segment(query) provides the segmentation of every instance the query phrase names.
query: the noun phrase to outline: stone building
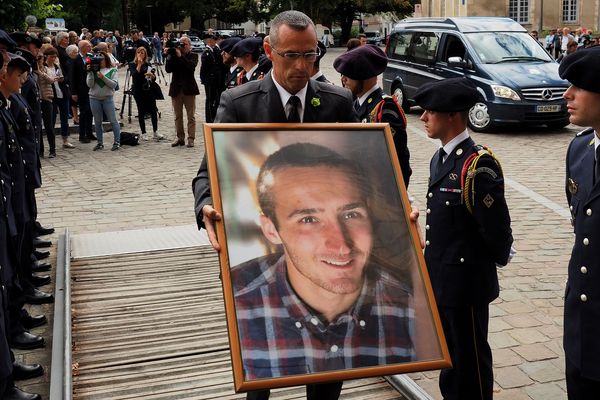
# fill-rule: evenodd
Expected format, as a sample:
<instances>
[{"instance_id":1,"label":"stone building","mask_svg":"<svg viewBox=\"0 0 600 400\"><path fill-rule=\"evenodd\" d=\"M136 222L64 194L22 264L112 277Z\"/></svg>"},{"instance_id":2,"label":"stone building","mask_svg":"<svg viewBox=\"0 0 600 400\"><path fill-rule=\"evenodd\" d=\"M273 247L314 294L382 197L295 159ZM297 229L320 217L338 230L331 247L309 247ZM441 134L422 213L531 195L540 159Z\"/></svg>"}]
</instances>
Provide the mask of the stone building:
<instances>
[{"instance_id":1,"label":"stone building","mask_svg":"<svg viewBox=\"0 0 600 400\"><path fill-rule=\"evenodd\" d=\"M475 16L496 16L511 17L529 30L543 31L553 28L568 26L573 30L579 27L584 27L596 33L600 32L600 0L421 0L420 11L421 16L426 17Z\"/></svg>"}]
</instances>

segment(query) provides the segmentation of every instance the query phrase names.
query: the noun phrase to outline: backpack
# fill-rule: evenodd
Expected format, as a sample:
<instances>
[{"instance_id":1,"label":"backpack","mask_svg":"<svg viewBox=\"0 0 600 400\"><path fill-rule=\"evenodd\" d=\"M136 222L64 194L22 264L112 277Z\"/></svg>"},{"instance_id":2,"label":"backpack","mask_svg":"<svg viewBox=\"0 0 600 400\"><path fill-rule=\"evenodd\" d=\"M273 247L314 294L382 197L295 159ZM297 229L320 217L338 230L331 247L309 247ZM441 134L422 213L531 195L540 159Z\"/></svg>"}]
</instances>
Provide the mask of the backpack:
<instances>
[{"instance_id":1,"label":"backpack","mask_svg":"<svg viewBox=\"0 0 600 400\"><path fill-rule=\"evenodd\" d=\"M135 146L139 144L139 135L126 132L121 132L120 143L122 145L124 145Z\"/></svg>"}]
</instances>

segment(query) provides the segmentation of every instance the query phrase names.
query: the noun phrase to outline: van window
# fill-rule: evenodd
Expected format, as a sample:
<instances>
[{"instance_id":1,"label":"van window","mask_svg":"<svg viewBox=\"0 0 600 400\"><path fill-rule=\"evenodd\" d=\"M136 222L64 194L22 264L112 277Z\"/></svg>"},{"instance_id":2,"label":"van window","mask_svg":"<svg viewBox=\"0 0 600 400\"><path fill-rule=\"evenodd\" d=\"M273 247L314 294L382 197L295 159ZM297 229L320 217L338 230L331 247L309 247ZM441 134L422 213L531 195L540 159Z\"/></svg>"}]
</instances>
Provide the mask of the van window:
<instances>
[{"instance_id":1,"label":"van window","mask_svg":"<svg viewBox=\"0 0 600 400\"><path fill-rule=\"evenodd\" d=\"M472 46L483 63L490 64L506 62L528 62L535 61L552 62L551 58L535 40L526 32L477 32L475 33L467 33L465 36Z\"/></svg>"},{"instance_id":2,"label":"van window","mask_svg":"<svg viewBox=\"0 0 600 400\"><path fill-rule=\"evenodd\" d=\"M434 62L435 58L438 41L439 40L438 36L433 33L429 32L418 32L414 34L412 43L411 48L411 55L415 62L425 64L429 63Z\"/></svg>"},{"instance_id":3,"label":"van window","mask_svg":"<svg viewBox=\"0 0 600 400\"><path fill-rule=\"evenodd\" d=\"M401 33L391 35L390 42L388 52L388 58L403 60L407 61L409 57L409 50L412 37L412 33Z\"/></svg>"},{"instance_id":4,"label":"van window","mask_svg":"<svg viewBox=\"0 0 600 400\"><path fill-rule=\"evenodd\" d=\"M454 35L447 35L446 38L444 48L441 53L442 55L442 61L447 62L450 57L461 57L464 61L465 57L465 47L463 43L460 38Z\"/></svg>"}]
</instances>

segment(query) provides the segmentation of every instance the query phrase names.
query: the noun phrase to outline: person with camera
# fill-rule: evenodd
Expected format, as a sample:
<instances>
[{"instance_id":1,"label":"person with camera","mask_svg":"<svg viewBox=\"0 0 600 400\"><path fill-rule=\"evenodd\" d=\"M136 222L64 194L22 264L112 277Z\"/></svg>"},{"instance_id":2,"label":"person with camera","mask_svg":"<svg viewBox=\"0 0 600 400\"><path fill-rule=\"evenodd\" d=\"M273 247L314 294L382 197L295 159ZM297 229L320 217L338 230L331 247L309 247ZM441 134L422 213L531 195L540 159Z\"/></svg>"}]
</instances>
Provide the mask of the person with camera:
<instances>
[{"instance_id":1,"label":"person with camera","mask_svg":"<svg viewBox=\"0 0 600 400\"><path fill-rule=\"evenodd\" d=\"M120 146L120 126L116 116L114 101L115 88L118 86L117 68L111 63L109 55L105 52L99 52L91 55L87 67L87 72L86 83L89 88L90 107L92 111L97 139L97 143L93 150L95 151L104 149L103 140L103 129L102 124L104 112L111 124L114 136L112 151L119 150Z\"/></svg>"},{"instance_id":2,"label":"person with camera","mask_svg":"<svg viewBox=\"0 0 600 400\"><path fill-rule=\"evenodd\" d=\"M135 29L130 32L131 41L130 46L136 49L140 47L144 47L146 50L148 57L152 57L152 50L149 43L145 40L144 41L142 33Z\"/></svg>"},{"instance_id":3,"label":"person with camera","mask_svg":"<svg viewBox=\"0 0 600 400\"><path fill-rule=\"evenodd\" d=\"M138 47L135 54L135 58L133 62L129 64L130 71L132 79L132 91L138 110L138 118L139 124L142 134L142 139L147 142L148 138L146 131L145 116L150 113L153 130L153 139L156 141L163 140L164 136L156 131L158 122L156 100L156 89L155 82L156 78L155 71L148 62L148 56L144 47Z\"/></svg>"},{"instance_id":4,"label":"person with camera","mask_svg":"<svg viewBox=\"0 0 600 400\"><path fill-rule=\"evenodd\" d=\"M182 37L178 43L176 40L170 40L167 44L166 54L167 54L165 69L167 73L172 73L172 77L169 89L169 95L172 99L172 104L174 109L177 138L171 144L172 147L181 146L185 145L185 133L183 123L183 107L185 106L187 116L188 136L187 147L194 147L195 131L195 103L196 97L199 93L199 89L194 76L194 72L198 62L198 55L191 51L191 40L187 37Z\"/></svg>"}]
</instances>

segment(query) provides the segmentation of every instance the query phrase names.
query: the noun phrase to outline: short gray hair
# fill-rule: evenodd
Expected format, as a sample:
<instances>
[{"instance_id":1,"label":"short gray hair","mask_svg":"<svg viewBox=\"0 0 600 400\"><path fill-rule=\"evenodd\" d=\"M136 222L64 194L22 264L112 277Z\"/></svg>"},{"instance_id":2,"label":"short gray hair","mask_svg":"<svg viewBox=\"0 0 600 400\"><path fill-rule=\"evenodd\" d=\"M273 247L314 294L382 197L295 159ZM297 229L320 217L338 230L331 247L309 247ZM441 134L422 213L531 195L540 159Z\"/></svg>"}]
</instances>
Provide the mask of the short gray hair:
<instances>
[{"instance_id":1,"label":"short gray hair","mask_svg":"<svg viewBox=\"0 0 600 400\"><path fill-rule=\"evenodd\" d=\"M78 53L79 51L78 46L73 44L72 44L68 46L67 47L65 51L69 56L74 53Z\"/></svg>"},{"instance_id":2,"label":"short gray hair","mask_svg":"<svg viewBox=\"0 0 600 400\"><path fill-rule=\"evenodd\" d=\"M272 21L269 33L270 43L273 47L276 47L278 40L279 29L282 25L286 25L296 31L305 31L310 25L316 33L314 22L305 14L299 11L293 10L288 10L277 15Z\"/></svg>"},{"instance_id":3,"label":"short gray hair","mask_svg":"<svg viewBox=\"0 0 600 400\"><path fill-rule=\"evenodd\" d=\"M67 32L61 31L57 33L56 37L56 41L57 45L65 38L67 38L68 40L69 35Z\"/></svg>"}]
</instances>

